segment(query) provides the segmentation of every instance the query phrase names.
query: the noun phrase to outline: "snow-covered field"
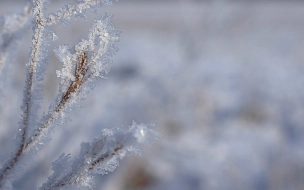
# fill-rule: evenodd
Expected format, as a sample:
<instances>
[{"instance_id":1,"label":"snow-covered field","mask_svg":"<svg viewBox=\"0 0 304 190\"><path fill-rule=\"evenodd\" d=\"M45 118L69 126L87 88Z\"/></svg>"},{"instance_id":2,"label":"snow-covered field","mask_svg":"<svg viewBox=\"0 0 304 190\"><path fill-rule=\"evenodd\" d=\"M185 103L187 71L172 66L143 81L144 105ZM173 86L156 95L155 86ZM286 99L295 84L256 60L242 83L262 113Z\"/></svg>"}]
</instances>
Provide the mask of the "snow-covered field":
<instances>
[{"instance_id":1,"label":"snow-covered field","mask_svg":"<svg viewBox=\"0 0 304 190\"><path fill-rule=\"evenodd\" d=\"M107 80L100 81L93 93L71 116L71 122L55 131L52 143L39 154L39 158L30 169L15 185L24 189L33 189L44 180L43 176L50 173L50 164L63 152L77 154L81 141L87 141L103 128L131 124L133 120L139 123L155 124L155 130L163 135L156 143L146 147L142 157L129 157L111 174L100 177L100 181L96 189L117 190L133 190L137 189L162 190L304 190L304 22L304 2L232 2L220 1L202 2L189 1L155 2L125 1L114 3L112 7L105 8L106 12L114 14L114 23L123 32L119 46L120 50L114 58L114 63ZM21 51L12 68L10 86L11 94L2 106L0 112L0 144L1 148L0 161L3 162L14 146L12 137L17 129L22 95L24 75L24 64L26 64L31 34L22 43ZM56 29L58 40L54 43L54 47L62 43L76 43L80 37L84 37L91 23L90 18L88 22L81 20L74 21L66 27L61 26ZM58 81L55 70L60 68L60 64L52 54L46 81L45 109L54 97ZM0 3L0 13L6 13L10 10L18 9L18 4L9 1ZM49 6L54 6L60 1L55 1Z\"/></svg>"}]
</instances>

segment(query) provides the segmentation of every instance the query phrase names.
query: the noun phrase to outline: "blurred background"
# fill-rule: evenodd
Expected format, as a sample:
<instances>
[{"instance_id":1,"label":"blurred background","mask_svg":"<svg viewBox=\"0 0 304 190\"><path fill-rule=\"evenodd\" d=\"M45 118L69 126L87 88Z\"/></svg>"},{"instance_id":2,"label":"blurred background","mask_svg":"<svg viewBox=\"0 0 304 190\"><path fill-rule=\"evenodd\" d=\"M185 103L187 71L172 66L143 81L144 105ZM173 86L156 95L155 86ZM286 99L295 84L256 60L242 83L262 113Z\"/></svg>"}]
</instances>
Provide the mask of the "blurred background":
<instances>
[{"instance_id":1,"label":"blurred background","mask_svg":"<svg viewBox=\"0 0 304 190\"><path fill-rule=\"evenodd\" d=\"M99 176L96 189L117 190L304 190L304 18L304 2L287 0L276 1L214 0L129 0L116 3L97 12L99 16L106 12L114 15L114 25L123 32L118 46L120 50L114 58L113 67L106 80L101 80L94 91L71 116L72 121L56 129L52 143L39 154L39 158L14 185L26 189L33 189L41 184L51 172L50 165L62 152L76 154L82 141L89 141L103 128L131 125L133 120L139 123L155 124L155 128L162 136L158 141L144 148L143 157L127 157L113 173L106 176ZM12 138L17 128L24 82L24 65L27 61L31 37L31 30L23 41L17 57L12 66L11 76L7 90L13 91L2 106L0 120L1 163L7 158L14 144ZM54 28L58 39L51 45L51 49L65 43L72 45L87 36L94 14L88 16L88 23L83 19L74 20L66 27L59 25ZM55 70L62 68L50 49L51 56L46 80L45 101L43 107L45 111L55 97L58 86ZM7 1L1 0L0 7L1 14L22 8L20 1ZM50 0L49 10L56 10L68 1Z\"/></svg>"}]
</instances>

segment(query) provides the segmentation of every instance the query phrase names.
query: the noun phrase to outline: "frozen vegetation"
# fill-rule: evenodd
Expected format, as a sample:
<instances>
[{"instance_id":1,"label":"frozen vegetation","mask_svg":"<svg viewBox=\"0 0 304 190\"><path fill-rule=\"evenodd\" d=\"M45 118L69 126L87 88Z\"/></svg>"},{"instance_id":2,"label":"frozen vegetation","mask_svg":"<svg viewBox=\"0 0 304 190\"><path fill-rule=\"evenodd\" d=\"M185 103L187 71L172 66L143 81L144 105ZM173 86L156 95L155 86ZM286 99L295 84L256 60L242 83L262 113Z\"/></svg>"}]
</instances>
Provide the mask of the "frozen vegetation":
<instances>
[{"instance_id":1,"label":"frozen vegetation","mask_svg":"<svg viewBox=\"0 0 304 190\"><path fill-rule=\"evenodd\" d=\"M108 74L112 63L111 57L118 51L114 44L119 40L120 33L112 23L112 16L106 15L95 18L87 39L81 39L75 46L62 45L54 50L58 60L63 64L62 69L56 71L59 82L59 87L54 101L50 104L48 111L39 116L38 114L43 101L44 82L45 71L48 63L50 42L59 39L52 27L60 23L66 26L72 17L87 17L87 11L93 11L98 7L111 5L113 1L93 0L81 0L66 5L54 12L47 13L47 2L43 0L34 0L26 3L20 13L13 13L2 16L2 24L0 58L1 71L4 75L5 70L13 60L12 54L16 52L20 40L31 24L33 31L28 63L25 64L26 74L21 107L21 115L11 152L10 156L3 162L0 171L0 189L6 190L13 189L25 189L25 186L12 184L27 170L27 165L33 161L34 166L37 154L47 144L51 141L52 132L56 126L65 127L68 119L67 115L77 107L82 100L86 99L88 95L94 88L98 79L103 78ZM104 175L114 171L122 158L128 155L141 155L141 145L148 143L150 139L154 139L157 135L147 126L134 123L131 126L100 130L99 135L90 142L82 142L79 155L72 160L70 154L61 154L57 160L52 163L53 172L40 187L41 190L95 188L95 179L96 174ZM6 91L5 82L10 77L3 76L1 90L4 99L11 92ZM69 134L65 134L64 138L68 138ZM1 128L10 128L5 125ZM33 183L34 179L29 181Z\"/></svg>"},{"instance_id":2,"label":"frozen vegetation","mask_svg":"<svg viewBox=\"0 0 304 190\"><path fill-rule=\"evenodd\" d=\"M56 177L74 180L71 171L82 172L74 167L74 163L83 159L84 151L92 152L95 143L106 134L126 135L128 141L127 146L142 142L138 136L146 126L138 125L137 132L132 133L133 127L120 129L114 127L130 124L133 120L139 123L156 123L155 130L163 135L155 144L144 148L143 157L128 156L115 171L105 175L96 175L96 184L94 189L119 190L145 189L150 190L285 190L302 190L304 186L304 93L303 89L304 77L304 24L304 4L296 1L265 2L239 1L203 1L187 1L156 2L123 1L101 9L114 14L114 23L122 32L118 46L119 50L113 58L113 64L106 80L99 80L92 94L85 100L80 103L80 107L69 113L68 122L56 129L52 135L53 140L40 151L32 163L28 163L13 184L14 189L31 189L47 187L54 181L60 184ZM31 35L24 34L19 52L10 67L5 85L6 96L1 94L0 127L1 151L0 160L3 164L15 146L13 137L19 127L18 120L24 82L25 64L27 57ZM59 24L54 27L58 39L51 43L50 49L61 47L61 51L66 48L65 43L72 45L79 39L87 39L87 34L93 23L94 14L85 20L80 18L73 20L65 27ZM54 71L62 69L61 63L57 61L55 53L51 51L45 77L44 102L40 105L47 114L49 104L56 98L56 90L61 82ZM19 10L23 6L7 1L0 6L1 14L13 9ZM62 3L54 0L49 6L49 10L56 10ZM98 173L104 173L112 168L103 167ZM112 148L117 141L107 141ZM111 165L117 165L115 156ZM130 149L131 153L136 154L138 150ZM113 126L110 133L105 129ZM58 76L65 76L60 70ZM64 171L57 175L58 169ZM48 183L46 177L50 176Z\"/></svg>"}]
</instances>

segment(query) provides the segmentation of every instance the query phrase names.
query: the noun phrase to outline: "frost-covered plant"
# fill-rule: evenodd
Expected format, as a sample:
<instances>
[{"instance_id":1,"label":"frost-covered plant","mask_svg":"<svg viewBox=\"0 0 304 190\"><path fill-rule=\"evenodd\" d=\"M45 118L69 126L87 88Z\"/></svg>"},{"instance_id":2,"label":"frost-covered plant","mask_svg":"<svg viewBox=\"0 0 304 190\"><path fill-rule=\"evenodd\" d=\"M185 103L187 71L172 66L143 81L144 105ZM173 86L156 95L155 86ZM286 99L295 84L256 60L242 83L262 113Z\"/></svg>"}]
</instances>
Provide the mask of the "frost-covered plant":
<instances>
[{"instance_id":1,"label":"frost-covered plant","mask_svg":"<svg viewBox=\"0 0 304 190\"><path fill-rule=\"evenodd\" d=\"M71 17L78 16L85 17L87 11L100 6L112 4L112 0L80 0L76 3L67 5L53 13L47 14L45 0L33 0L24 7L23 13L3 17L3 28L1 32L0 55L0 73L6 66L10 60L21 34L32 22L33 34L29 60L26 66L26 75L24 92L17 138L17 147L10 157L2 166L0 173L0 189L13 189L11 184L25 167L25 161L35 157L36 153L50 140L51 131L54 127L65 123L67 115L81 100L85 99L97 80L105 76L109 71L111 64L111 58L117 50L114 44L118 41L120 32L114 26L111 21L111 16L106 14L102 17L96 18L87 38L82 40L74 46L63 45L58 47L54 51L59 61L63 63L63 68L55 73L61 80L55 101L49 106L49 110L39 119L38 112L41 106L44 76L48 57L48 46L56 35L51 27L59 23L66 23ZM118 160L129 154L139 154L140 146L155 136L154 132L146 126L133 123L132 126L126 128L104 129L99 136L89 143L82 143L79 156L71 161L69 155L62 154L53 164L52 168L54 172L39 189L66 189L88 187L93 188L93 174L106 174L114 170L118 165Z\"/></svg>"}]
</instances>

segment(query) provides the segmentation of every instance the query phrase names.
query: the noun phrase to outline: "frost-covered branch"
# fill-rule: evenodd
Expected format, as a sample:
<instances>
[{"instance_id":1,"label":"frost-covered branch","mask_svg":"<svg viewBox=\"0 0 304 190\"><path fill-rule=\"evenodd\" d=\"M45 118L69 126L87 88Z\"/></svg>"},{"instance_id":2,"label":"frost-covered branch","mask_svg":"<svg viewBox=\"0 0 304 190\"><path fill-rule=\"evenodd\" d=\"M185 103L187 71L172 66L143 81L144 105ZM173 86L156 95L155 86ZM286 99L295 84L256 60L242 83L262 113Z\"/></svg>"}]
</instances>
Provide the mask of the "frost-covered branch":
<instances>
[{"instance_id":1,"label":"frost-covered branch","mask_svg":"<svg viewBox=\"0 0 304 190\"><path fill-rule=\"evenodd\" d=\"M40 125L35 131L31 139L28 140L24 147L25 151L37 143L41 136L46 135L53 123L60 118L64 119L66 110L72 108L78 102L85 97L90 90L90 83L94 83L94 79L101 77L109 72L111 62L108 56L112 56L118 49L113 44L118 41L120 32L115 28L111 22L111 16L105 15L104 17L95 20L94 24L90 32L88 40L83 40L72 49L65 45L61 46L55 50L58 58L64 65L63 69L57 72L57 76L61 78L60 87L57 98L56 103L50 107L48 114L44 116L40 123Z\"/></svg>"},{"instance_id":2,"label":"frost-covered branch","mask_svg":"<svg viewBox=\"0 0 304 190\"><path fill-rule=\"evenodd\" d=\"M112 2L112 0L81 0L74 4L66 5L56 12L51 14L47 17L45 22L46 22L47 25L53 25L57 23L62 20L68 19L72 16L77 15L85 16L87 10L90 10L98 5L100 6L105 5L110 5Z\"/></svg>"},{"instance_id":3,"label":"frost-covered branch","mask_svg":"<svg viewBox=\"0 0 304 190\"><path fill-rule=\"evenodd\" d=\"M20 126L21 137L20 148L18 148L22 150L27 136L29 125L33 116L32 113L32 108L36 108L35 114L39 109L40 107L39 104L39 98L35 99L35 96L38 97L40 94L42 89L39 83L43 79L43 75L37 77L36 70L37 72L37 67L39 63L39 59L41 59L41 47L44 42L43 38L43 34L45 27L41 22L43 15L43 2L40 0L33 0L33 14L35 22L34 36L33 37L29 63L27 65L27 70L28 72L26 77L24 95L23 102L23 106L21 107L22 111ZM36 93L34 97L33 95L34 93Z\"/></svg>"},{"instance_id":4,"label":"frost-covered branch","mask_svg":"<svg viewBox=\"0 0 304 190\"><path fill-rule=\"evenodd\" d=\"M70 157L72 156L63 154L53 163L53 174L49 177L47 182L42 185L41 190L47 190L62 189L88 187L92 188L94 185L93 179L95 174L101 174L103 175L108 173L114 171L119 164L119 160L131 154L137 155L141 155L140 145L148 143L157 138L157 134L148 127L144 125L137 125L134 121L133 125L127 128L105 129L103 130L101 135L97 137L90 143L82 143L79 155L71 162Z\"/></svg>"}]
</instances>

